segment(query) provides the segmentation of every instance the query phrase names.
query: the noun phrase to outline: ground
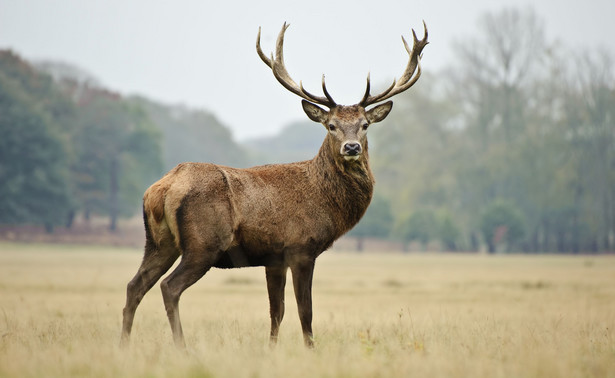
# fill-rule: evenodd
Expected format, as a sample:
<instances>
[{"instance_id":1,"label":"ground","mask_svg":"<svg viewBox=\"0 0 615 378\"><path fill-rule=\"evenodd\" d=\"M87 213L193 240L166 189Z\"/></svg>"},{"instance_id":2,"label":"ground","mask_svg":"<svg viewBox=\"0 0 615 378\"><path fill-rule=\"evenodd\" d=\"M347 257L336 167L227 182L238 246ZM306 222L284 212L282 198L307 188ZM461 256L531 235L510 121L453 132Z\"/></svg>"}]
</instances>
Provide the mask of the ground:
<instances>
[{"instance_id":1,"label":"ground","mask_svg":"<svg viewBox=\"0 0 615 378\"><path fill-rule=\"evenodd\" d=\"M125 377L408 377L615 377L615 256L487 255L366 253L325 252L317 262L314 280L314 326L316 349L304 349L290 279L287 288L287 313L281 328L279 345L272 349L268 346L268 305L263 269L213 270L181 297L180 308L188 347L186 352L174 348L158 285L152 289L138 309L130 347L124 351L118 347L126 285L138 267L141 257L140 249L69 245L26 244L1 242L0 253L0 377L69 377L74 376Z\"/></svg>"}]
</instances>

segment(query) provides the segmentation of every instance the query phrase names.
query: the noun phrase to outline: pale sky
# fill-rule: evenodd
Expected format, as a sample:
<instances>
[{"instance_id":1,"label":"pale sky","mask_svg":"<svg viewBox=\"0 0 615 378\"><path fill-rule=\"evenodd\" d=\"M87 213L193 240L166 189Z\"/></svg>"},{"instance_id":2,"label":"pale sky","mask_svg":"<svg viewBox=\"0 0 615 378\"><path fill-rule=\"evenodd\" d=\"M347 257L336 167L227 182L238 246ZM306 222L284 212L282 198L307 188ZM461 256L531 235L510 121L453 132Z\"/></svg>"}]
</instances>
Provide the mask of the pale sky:
<instances>
[{"instance_id":1,"label":"pale sky","mask_svg":"<svg viewBox=\"0 0 615 378\"><path fill-rule=\"evenodd\" d=\"M521 0L370 0L335 1L331 0L290 1L286 0L232 1L181 0L177 1L145 0L0 0L0 49L9 48L28 59L63 61L77 66L92 74L107 87L126 95L139 94L170 104L182 104L211 111L241 139L253 136L274 134L287 123L304 117L299 98L282 88L255 52L255 41L258 27L262 26L262 47L266 54L273 51L276 36L285 20L291 24L285 38L285 57L287 68L296 81L302 80L307 90L320 94L320 76L326 73L328 90L338 103L351 104L358 102L364 91L366 74L371 71L372 83L388 83L405 69L407 56L400 38L402 34L411 42L411 27L422 36L422 19L428 24L430 45L425 48L422 64L424 71L435 73L442 67L452 65L451 41L477 34L476 18L486 11L497 11L507 7L532 7L545 22L547 39L559 41L570 48L603 47L615 54L615 0L541 0L532 2Z\"/></svg>"}]
</instances>

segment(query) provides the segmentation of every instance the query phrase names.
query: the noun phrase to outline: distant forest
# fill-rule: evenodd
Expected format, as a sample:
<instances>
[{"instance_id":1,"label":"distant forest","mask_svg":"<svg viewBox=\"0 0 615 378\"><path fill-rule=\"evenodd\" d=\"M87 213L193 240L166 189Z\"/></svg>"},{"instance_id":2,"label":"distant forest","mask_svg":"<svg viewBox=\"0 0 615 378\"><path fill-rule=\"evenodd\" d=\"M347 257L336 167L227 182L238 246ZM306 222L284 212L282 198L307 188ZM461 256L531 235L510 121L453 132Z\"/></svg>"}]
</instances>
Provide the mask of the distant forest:
<instances>
[{"instance_id":1,"label":"distant forest","mask_svg":"<svg viewBox=\"0 0 615 378\"><path fill-rule=\"evenodd\" d=\"M109 218L109 228L114 231L119 217L130 217L140 211L140 202L144 190L165 172L182 161L206 161L244 167L249 164L246 152L232 138L230 131L208 112L161 104L141 97L124 97L104 87L78 69L65 64L48 63L33 65L11 51L0 51L0 200L0 224L43 224L50 232L57 226L70 227L77 214L82 214L86 219L92 216L104 216Z\"/></svg>"},{"instance_id":2,"label":"distant forest","mask_svg":"<svg viewBox=\"0 0 615 378\"><path fill-rule=\"evenodd\" d=\"M508 9L482 15L475 35L465 36L453 46L454 58L449 68L437 73L424 66L423 76L411 90L395 99L394 110L386 121L370 129L370 159L377 181L376 194L364 219L350 232L360 243L365 238L391 239L416 248L456 251L522 252L545 253L613 252L615 248L615 76L613 55L607 51L569 46L546 38L542 19L531 10ZM13 51L0 52L0 224L40 224L52 233L55 227L70 227L75 215L108 217L110 229L117 227L118 218L137 214L144 189L180 161L206 161L241 167L257 164L307 159L315 155L327 130L308 121L287 126L278 136L237 143L211 112L161 104L143 97L125 97L103 87L77 69L57 64L30 64Z\"/></svg>"}]
</instances>

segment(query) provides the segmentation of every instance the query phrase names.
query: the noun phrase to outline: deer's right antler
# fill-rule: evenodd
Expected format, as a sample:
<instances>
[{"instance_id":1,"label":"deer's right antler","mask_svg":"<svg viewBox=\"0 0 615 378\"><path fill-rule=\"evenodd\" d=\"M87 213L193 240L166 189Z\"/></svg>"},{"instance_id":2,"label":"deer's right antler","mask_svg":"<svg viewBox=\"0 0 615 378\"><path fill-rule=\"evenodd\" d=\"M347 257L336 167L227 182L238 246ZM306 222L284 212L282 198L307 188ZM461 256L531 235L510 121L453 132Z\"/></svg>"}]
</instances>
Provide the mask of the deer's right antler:
<instances>
[{"instance_id":1,"label":"deer's right antler","mask_svg":"<svg viewBox=\"0 0 615 378\"><path fill-rule=\"evenodd\" d=\"M399 80L394 80L392 84L380 94L374 96L370 95L370 75L367 76L367 81L366 90L362 100L359 104L365 107L383 101L396 95L406 90L416 83L421 74L420 62L422 50L429 42L427 41L428 33L425 22L423 22L424 28L424 38L419 40L413 28L412 32L414 41L412 51L409 47L403 36L402 35L402 40L410 58L405 70Z\"/></svg>"},{"instance_id":2,"label":"deer's right antler","mask_svg":"<svg viewBox=\"0 0 615 378\"><path fill-rule=\"evenodd\" d=\"M314 95L304 89L301 81L297 84L290 76L285 67L283 55L283 46L285 30L290 26L285 22L277 38L275 56L273 54L269 59L263 52L260 45L261 28L259 27L256 44L257 53L264 63L271 68L275 77L286 89L302 98L311 102L325 106L331 109L337 105L326 89L324 74L322 77L322 87L325 97Z\"/></svg>"}]
</instances>

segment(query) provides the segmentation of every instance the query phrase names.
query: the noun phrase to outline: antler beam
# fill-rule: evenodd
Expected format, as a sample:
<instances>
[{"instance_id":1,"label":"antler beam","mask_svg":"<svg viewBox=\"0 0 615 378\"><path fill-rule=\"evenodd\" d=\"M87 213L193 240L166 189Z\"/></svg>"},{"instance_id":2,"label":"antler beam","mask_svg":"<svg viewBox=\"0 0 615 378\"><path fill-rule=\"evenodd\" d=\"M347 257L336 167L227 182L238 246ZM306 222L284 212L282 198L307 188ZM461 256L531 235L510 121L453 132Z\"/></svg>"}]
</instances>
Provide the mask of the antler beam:
<instances>
[{"instance_id":1,"label":"antler beam","mask_svg":"<svg viewBox=\"0 0 615 378\"><path fill-rule=\"evenodd\" d=\"M276 79L289 91L309 101L332 108L337 105L326 89L324 74L322 78L322 87L325 97L315 95L304 89L301 81L297 84L291 77L286 69L284 61L283 52L284 35L286 30L290 25L284 24L277 38L275 56L272 54L270 59L262 51L260 44L261 29L259 28L256 44L257 53L264 63L271 68Z\"/></svg>"},{"instance_id":2,"label":"antler beam","mask_svg":"<svg viewBox=\"0 0 615 378\"><path fill-rule=\"evenodd\" d=\"M412 51L410 48L404 37L402 35L402 40L410 58L405 70L399 79L394 81L388 88L381 93L374 96L370 95L370 75L368 74L365 94L359 104L364 107L383 101L396 95L406 90L416 83L421 74L421 69L420 62L422 50L429 42L427 41L428 33L425 22L423 20L424 30L424 38L419 40L413 28L412 31L414 41Z\"/></svg>"}]
</instances>

